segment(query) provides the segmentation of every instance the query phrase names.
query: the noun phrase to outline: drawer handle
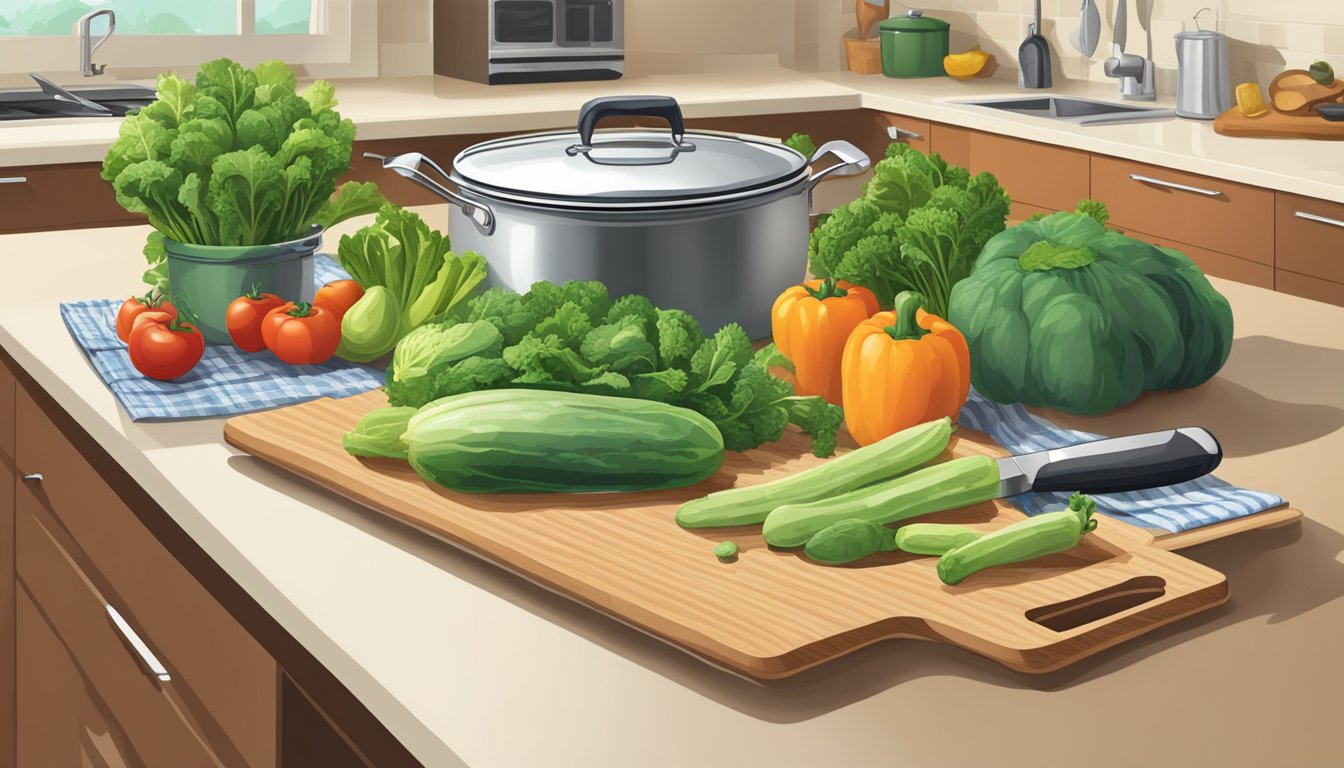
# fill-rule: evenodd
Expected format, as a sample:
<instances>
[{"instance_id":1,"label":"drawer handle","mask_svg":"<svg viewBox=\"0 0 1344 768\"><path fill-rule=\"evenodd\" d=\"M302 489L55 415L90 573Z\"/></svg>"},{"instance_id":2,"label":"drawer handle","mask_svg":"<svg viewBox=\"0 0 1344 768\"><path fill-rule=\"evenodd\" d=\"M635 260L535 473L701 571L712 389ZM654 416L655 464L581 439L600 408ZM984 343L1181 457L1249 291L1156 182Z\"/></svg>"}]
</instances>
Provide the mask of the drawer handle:
<instances>
[{"instance_id":1,"label":"drawer handle","mask_svg":"<svg viewBox=\"0 0 1344 768\"><path fill-rule=\"evenodd\" d=\"M18 184L27 183L28 180L26 176L13 176L11 177L0 177L0 184Z\"/></svg>"},{"instance_id":2,"label":"drawer handle","mask_svg":"<svg viewBox=\"0 0 1344 768\"><path fill-rule=\"evenodd\" d=\"M144 665L152 676L163 682L171 681L171 677L166 669L140 637L129 625L114 607L108 604L106 610L115 626L124 639L135 651Z\"/></svg>"},{"instance_id":3,"label":"drawer handle","mask_svg":"<svg viewBox=\"0 0 1344 768\"><path fill-rule=\"evenodd\" d=\"M915 140L923 140L924 136L918 132L912 131L894 126L888 126L887 131L889 137L894 140L900 140L903 138Z\"/></svg>"},{"instance_id":4,"label":"drawer handle","mask_svg":"<svg viewBox=\"0 0 1344 768\"><path fill-rule=\"evenodd\" d=\"M1139 174L1129 174L1130 178L1136 181L1189 192L1206 196L1214 197L1223 195L1220 191L1187 185L1163 180Z\"/></svg>"},{"instance_id":5,"label":"drawer handle","mask_svg":"<svg viewBox=\"0 0 1344 768\"><path fill-rule=\"evenodd\" d=\"M1344 221L1330 218L1302 211L1296 211L1294 215L1297 217L1308 220L1331 225L1338 227L1344 228Z\"/></svg>"},{"instance_id":6,"label":"drawer handle","mask_svg":"<svg viewBox=\"0 0 1344 768\"><path fill-rule=\"evenodd\" d=\"M23 475L23 481L42 482L44 479L44 475L41 473L28 473Z\"/></svg>"}]
</instances>

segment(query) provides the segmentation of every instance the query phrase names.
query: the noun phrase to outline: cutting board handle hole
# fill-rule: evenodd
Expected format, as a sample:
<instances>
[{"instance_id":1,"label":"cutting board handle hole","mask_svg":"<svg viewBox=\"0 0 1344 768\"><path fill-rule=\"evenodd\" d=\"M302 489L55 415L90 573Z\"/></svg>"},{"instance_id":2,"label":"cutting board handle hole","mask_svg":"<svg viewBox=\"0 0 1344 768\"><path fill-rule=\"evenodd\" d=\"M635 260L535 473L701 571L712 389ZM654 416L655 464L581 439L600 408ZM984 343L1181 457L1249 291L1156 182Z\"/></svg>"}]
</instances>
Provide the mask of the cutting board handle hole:
<instances>
[{"instance_id":1,"label":"cutting board handle hole","mask_svg":"<svg viewBox=\"0 0 1344 768\"><path fill-rule=\"evenodd\" d=\"M1166 580L1155 576L1139 576L1118 584L1072 599L1032 609L1026 612L1026 619L1057 632L1063 632L1113 615L1158 598L1165 594Z\"/></svg>"}]
</instances>

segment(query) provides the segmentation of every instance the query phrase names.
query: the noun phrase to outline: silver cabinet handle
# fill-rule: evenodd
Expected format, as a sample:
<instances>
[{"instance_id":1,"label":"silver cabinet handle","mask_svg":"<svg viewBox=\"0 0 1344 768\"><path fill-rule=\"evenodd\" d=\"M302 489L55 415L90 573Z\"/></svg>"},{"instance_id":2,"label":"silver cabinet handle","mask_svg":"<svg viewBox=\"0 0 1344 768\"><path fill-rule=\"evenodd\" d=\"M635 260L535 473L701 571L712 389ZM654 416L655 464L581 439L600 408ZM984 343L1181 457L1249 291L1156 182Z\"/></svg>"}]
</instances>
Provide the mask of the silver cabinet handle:
<instances>
[{"instance_id":1,"label":"silver cabinet handle","mask_svg":"<svg viewBox=\"0 0 1344 768\"><path fill-rule=\"evenodd\" d=\"M1181 190L1207 196L1213 197L1222 195L1221 191L1187 185L1163 180L1139 174L1129 174L1129 177L1133 180L1158 186Z\"/></svg>"},{"instance_id":2,"label":"silver cabinet handle","mask_svg":"<svg viewBox=\"0 0 1344 768\"><path fill-rule=\"evenodd\" d=\"M1344 228L1344 221L1330 218L1302 211L1295 211L1294 215L1299 218Z\"/></svg>"},{"instance_id":3,"label":"silver cabinet handle","mask_svg":"<svg viewBox=\"0 0 1344 768\"><path fill-rule=\"evenodd\" d=\"M171 681L171 677L166 669L140 637L129 625L114 607L108 604L106 610L114 625L123 638L135 651L150 674L158 680L165 682Z\"/></svg>"},{"instance_id":4,"label":"silver cabinet handle","mask_svg":"<svg viewBox=\"0 0 1344 768\"><path fill-rule=\"evenodd\" d=\"M26 176L12 176L10 177L0 177L0 184L20 184L27 183L28 180Z\"/></svg>"},{"instance_id":5,"label":"silver cabinet handle","mask_svg":"<svg viewBox=\"0 0 1344 768\"><path fill-rule=\"evenodd\" d=\"M912 131L894 126L888 126L887 131L889 138L895 140L899 140L903 138L915 140L923 140L924 136L918 132Z\"/></svg>"},{"instance_id":6,"label":"silver cabinet handle","mask_svg":"<svg viewBox=\"0 0 1344 768\"><path fill-rule=\"evenodd\" d=\"M26 481L38 482L42 482L44 479L44 475L41 473L28 473L24 474L22 479Z\"/></svg>"}]
</instances>

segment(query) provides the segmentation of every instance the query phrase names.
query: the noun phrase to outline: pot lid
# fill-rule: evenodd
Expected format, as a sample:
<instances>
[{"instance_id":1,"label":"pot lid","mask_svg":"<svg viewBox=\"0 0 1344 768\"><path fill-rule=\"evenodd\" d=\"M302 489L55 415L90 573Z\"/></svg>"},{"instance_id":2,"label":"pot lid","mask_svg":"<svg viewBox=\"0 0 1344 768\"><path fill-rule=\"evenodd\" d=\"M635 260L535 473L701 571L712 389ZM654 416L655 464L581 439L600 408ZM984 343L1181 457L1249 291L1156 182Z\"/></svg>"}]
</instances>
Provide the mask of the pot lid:
<instances>
[{"instance_id":1,"label":"pot lid","mask_svg":"<svg viewBox=\"0 0 1344 768\"><path fill-rule=\"evenodd\" d=\"M911 32L915 33L945 31L950 28L950 24L943 20L931 17L924 16L922 11L916 10L909 10L905 15L892 17L878 23L878 28L882 31Z\"/></svg>"},{"instance_id":2,"label":"pot lid","mask_svg":"<svg viewBox=\"0 0 1344 768\"><path fill-rule=\"evenodd\" d=\"M1183 31L1179 32L1174 36L1179 40L1216 40L1227 36L1223 33L1212 30L1197 29L1198 30Z\"/></svg>"},{"instance_id":3,"label":"pot lid","mask_svg":"<svg viewBox=\"0 0 1344 768\"><path fill-rule=\"evenodd\" d=\"M723 134L690 132L678 137L665 129L631 129L591 133L587 143L579 132L537 134L499 139L476 144L455 157L451 174L469 188L533 200L612 204L685 201L729 195L767 188L797 176L806 168L809 158L782 144Z\"/></svg>"}]
</instances>

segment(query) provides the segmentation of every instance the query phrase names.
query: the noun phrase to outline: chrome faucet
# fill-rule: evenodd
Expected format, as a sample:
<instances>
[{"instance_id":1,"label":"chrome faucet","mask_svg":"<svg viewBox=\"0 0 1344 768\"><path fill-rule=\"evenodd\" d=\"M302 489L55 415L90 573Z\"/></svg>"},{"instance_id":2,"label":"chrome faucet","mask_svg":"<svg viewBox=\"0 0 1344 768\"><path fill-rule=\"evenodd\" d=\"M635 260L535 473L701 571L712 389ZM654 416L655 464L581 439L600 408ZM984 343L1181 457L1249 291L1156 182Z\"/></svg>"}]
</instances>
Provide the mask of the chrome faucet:
<instances>
[{"instance_id":1,"label":"chrome faucet","mask_svg":"<svg viewBox=\"0 0 1344 768\"><path fill-rule=\"evenodd\" d=\"M108 40L115 30L115 13L110 9L105 8L91 11L78 19L78 33L80 41L80 66L82 74L86 77L101 75L105 70L105 65L93 64L91 60L92 54L103 44ZM93 19L103 15L108 16L108 30L95 44L91 41L90 27Z\"/></svg>"}]
</instances>

